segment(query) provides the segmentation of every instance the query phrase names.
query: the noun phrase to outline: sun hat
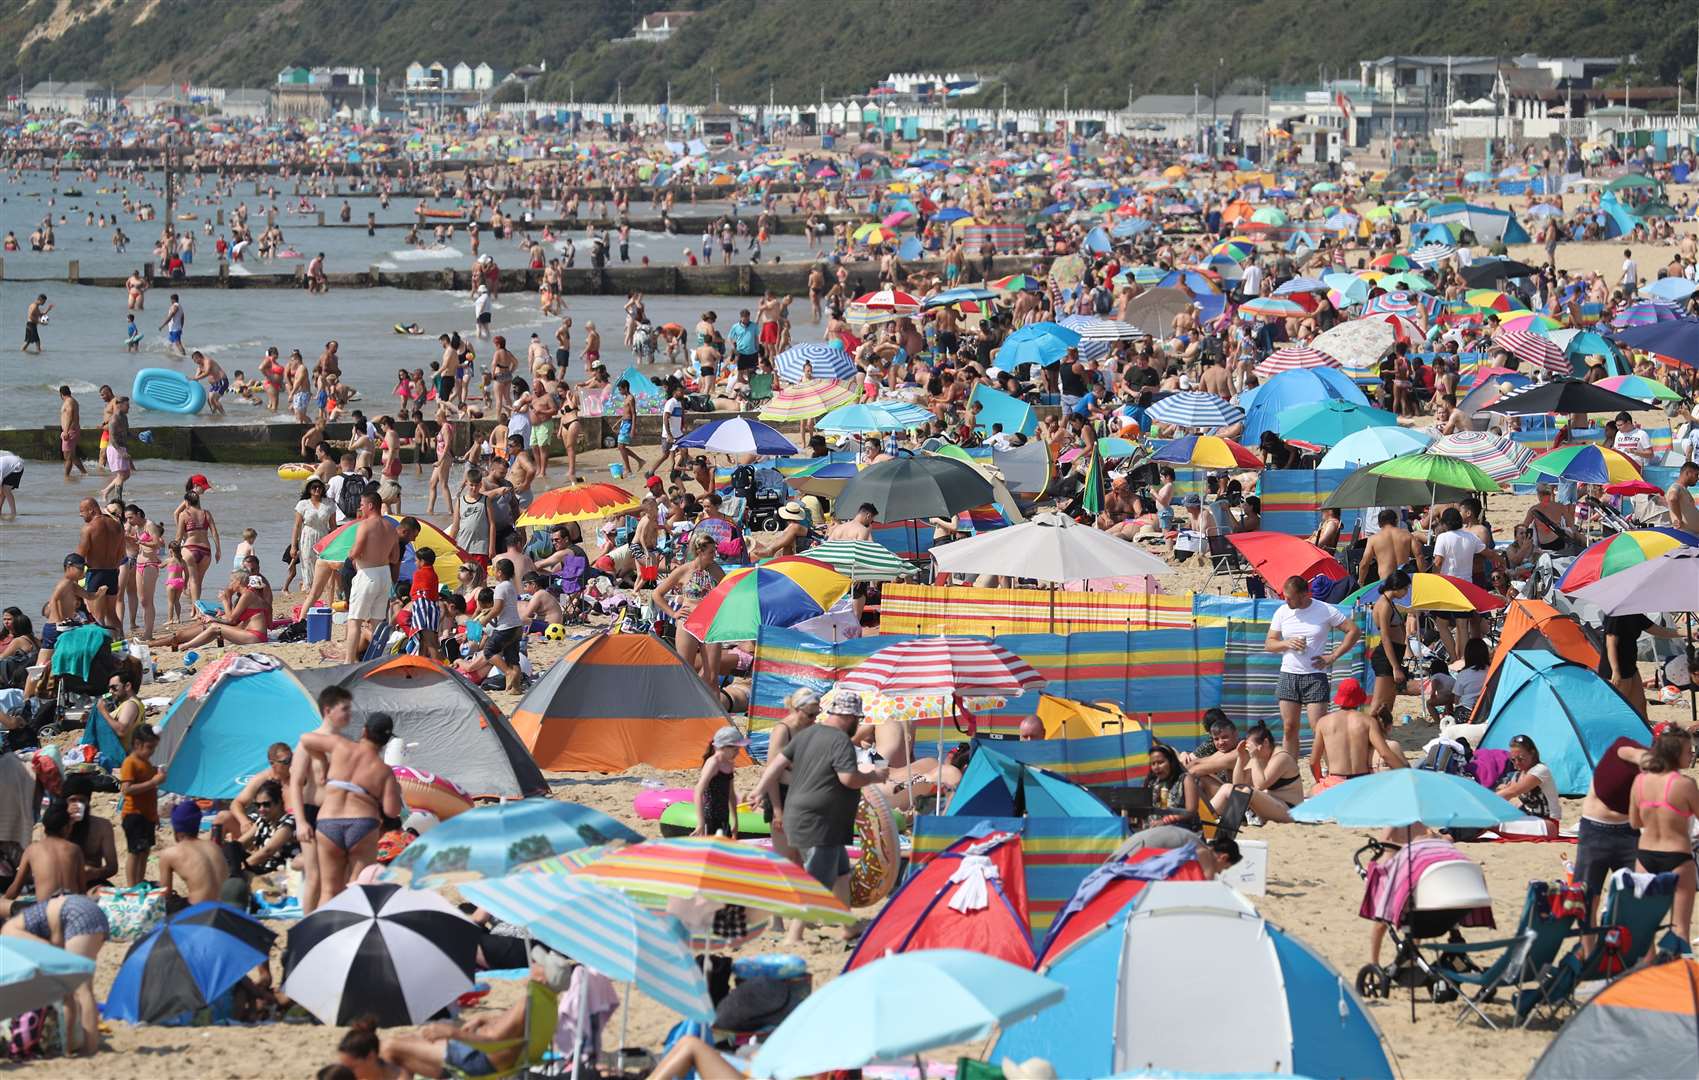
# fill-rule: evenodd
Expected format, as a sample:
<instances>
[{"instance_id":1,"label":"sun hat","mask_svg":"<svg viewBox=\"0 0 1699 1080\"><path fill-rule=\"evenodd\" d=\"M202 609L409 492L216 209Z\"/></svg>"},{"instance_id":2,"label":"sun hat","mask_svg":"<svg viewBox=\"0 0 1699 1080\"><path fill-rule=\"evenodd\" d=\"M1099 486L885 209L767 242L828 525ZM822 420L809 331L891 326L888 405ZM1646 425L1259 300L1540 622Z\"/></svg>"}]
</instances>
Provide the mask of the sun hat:
<instances>
[{"instance_id":1,"label":"sun hat","mask_svg":"<svg viewBox=\"0 0 1699 1080\"><path fill-rule=\"evenodd\" d=\"M860 718L863 714L863 706L861 696L854 691L840 689L833 692L826 700L823 711L830 714L850 716Z\"/></svg>"},{"instance_id":2,"label":"sun hat","mask_svg":"<svg viewBox=\"0 0 1699 1080\"><path fill-rule=\"evenodd\" d=\"M804 521L807 513L801 503L795 500L791 500L781 507L777 513L780 518L791 521Z\"/></svg>"},{"instance_id":3,"label":"sun hat","mask_svg":"<svg viewBox=\"0 0 1699 1080\"><path fill-rule=\"evenodd\" d=\"M1363 688L1357 679L1352 677L1347 677L1340 682L1335 690L1333 697L1334 704L1342 708L1356 708L1361 705L1367 700L1367 696Z\"/></svg>"}]
</instances>

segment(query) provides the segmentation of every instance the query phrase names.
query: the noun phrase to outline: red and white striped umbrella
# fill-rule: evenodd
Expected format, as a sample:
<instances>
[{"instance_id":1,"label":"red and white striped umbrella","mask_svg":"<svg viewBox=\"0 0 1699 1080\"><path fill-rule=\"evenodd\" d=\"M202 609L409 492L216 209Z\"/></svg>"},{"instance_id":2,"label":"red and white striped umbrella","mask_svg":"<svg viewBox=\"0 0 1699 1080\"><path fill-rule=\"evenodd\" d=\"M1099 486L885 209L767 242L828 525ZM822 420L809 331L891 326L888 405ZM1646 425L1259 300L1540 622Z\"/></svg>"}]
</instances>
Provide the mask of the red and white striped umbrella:
<instances>
[{"instance_id":1,"label":"red and white striped umbrella","mask_svg":"<svg viewBox=\"0 0 1699 1080\"><path fill-rule=\"evenodd\" d=\"M836 685L843 689L892 695L1012 696L1045 687L1046 679L1019 657L993 642L968 637L938 637L913 639L883 648L871 655Z\"/></svg>"},{"instance_id":2,"label":"red and white striped umbrella","mask_svg":"<svg viewBox=\"0 0 1699 1080\"><path fill-rule=\"evenodd\" d=\"M914 314L920 310L921 301L911 294L900 290L884 289L857 297L851 302L856 306L867 311L879 313Z\"/></svg>"},{"instance_id":3,"label":"red and white striped umbrella","mask_svg":"<svg viewBox=\"0 0 1699 1080\"><path fill-rule=\"evenodd\" d=\"M1566 375L1571 374L1571 366L1562 349L1548 337L1527 329L1505 329L1496 334L1492 340L1494 344L1505 349L1526 363L1538 366L1553 374Z\"/></svg>"},{"instance_id":4,"label":"red and white striped umbrella","mask_svg":"<svg viewBox=\"0 0 1699 1080\"><path fill-rule=\"evenodd\" d=\"M1306 345L1287 345L1273 351L1255 370L1259 379L1265 380L1282 372L1307 368L1326 367L1338 368L1342 366L1338 359Z\"/></svg>"},{"instance_id":5,"label":"red and white striped umbrella","mask_svg":"<svg viewBox=\"0 0 1699 1080\"><path fill-rule=\"evenodd\" d=\"M1425 333L1418 324L1404 315L1384 312L1365 316L1383 322L1393 327L1397 340L1411 344L1419 343L1425 340Z\"/></svg>"}]
</instances>

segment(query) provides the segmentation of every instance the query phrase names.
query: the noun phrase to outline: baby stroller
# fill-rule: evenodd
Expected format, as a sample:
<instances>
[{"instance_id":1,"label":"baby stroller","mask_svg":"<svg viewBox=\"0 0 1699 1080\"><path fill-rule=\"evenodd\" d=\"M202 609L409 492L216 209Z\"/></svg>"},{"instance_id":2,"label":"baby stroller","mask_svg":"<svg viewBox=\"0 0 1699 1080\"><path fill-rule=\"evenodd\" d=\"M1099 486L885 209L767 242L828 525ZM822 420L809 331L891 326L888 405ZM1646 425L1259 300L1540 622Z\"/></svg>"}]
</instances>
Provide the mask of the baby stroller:
<instances>
[{"instance_id":1,"label":"baby stroller","mask_svg":"<svg viewBox=\"0 0 1699 1080\"><path fill-rule=\"evenodd\" d=\"M1396 987L1409 988L1413 1020L1416 990L1424 988L1436 1004L1456 998L1456 987L1434 968L1436 963L1458 971L1474 971L1476 966L1463 954L1451 953L1432 963L1421 954L1421 940L1445 937L1450 943L1463 941L1459 928L1481 908L1490 908L1491 900L1481 868L1468 858L1420 864L1407 856L1412 846L1407 844L1386 861L1379 858L1394 846L1371 839L1353 854L1354 867L1369 886L1361 914L1384 921L1396 952L1390 965L1365 964L1358 972L1355 985L1360 998L1389 997ZM1402 873L1404 900L1395 912L1389 911L1393 894L1398 890ZM1407 876L1414 866L1416 879L1410 886ZM1365 865L1365 853L1378 861ZM1415 844L1430 842L1424 837Z\"/></svg>"}]
</instances>

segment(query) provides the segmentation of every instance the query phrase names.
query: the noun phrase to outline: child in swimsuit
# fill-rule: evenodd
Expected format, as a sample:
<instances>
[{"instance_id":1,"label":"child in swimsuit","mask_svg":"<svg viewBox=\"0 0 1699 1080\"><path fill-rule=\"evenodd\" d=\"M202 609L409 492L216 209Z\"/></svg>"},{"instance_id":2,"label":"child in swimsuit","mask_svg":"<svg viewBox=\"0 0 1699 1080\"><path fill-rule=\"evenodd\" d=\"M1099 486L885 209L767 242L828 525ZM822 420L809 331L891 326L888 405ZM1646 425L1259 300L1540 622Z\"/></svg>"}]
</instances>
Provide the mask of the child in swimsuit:
<instances>
[{"instance_id":1,"label":"child in swimsuit","mask_svg":"<svg viewBox=\"0 0 1699 1080\"><path fill-rule=\"evenodd\" d=\"M170 623L180 622L182 618L181 599L188 583L188 569L184 559L182 542L174 540L167 545L170 553L166 563L166 586L168 602L167 618Z\"/></svg>"}]
</instances>

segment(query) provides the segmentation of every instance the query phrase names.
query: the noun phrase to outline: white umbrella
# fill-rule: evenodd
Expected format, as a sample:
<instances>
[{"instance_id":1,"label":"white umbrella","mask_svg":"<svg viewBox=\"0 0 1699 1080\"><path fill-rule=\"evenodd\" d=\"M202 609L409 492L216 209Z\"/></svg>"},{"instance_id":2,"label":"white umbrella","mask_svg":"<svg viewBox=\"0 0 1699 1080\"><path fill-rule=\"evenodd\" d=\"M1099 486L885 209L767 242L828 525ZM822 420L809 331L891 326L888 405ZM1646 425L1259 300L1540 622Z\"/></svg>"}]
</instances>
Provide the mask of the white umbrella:
<instances>
[{"instance_id":1,"label":"white umbrella","mask_svg":"<svg viewBox=\"0 0 1699 1080\"><path fill-rule=\"evenodd\" d=\"M1699 612L1699 548L1683 547L1609 575L1570 594L1571 598L1597 605L1606 615L1653 614L1676 612Z\"/></svg>"},{"instance_id":2,"label":"white umbrella","mask_svg":"<svg viewBox=\"0 0 1699 1080\"><path fill-rule=\"evenodd\" d=\"M1028 578L1050 583L1061 583L1106 577L1136 577L1170 572L1168 564L1131 543L1087 526L1082 526L1062 514L1040 514L1028 522L935 548L932 553L938 571L959 574L989 574Z\"/></svg>"}]
</instances>

